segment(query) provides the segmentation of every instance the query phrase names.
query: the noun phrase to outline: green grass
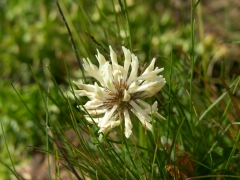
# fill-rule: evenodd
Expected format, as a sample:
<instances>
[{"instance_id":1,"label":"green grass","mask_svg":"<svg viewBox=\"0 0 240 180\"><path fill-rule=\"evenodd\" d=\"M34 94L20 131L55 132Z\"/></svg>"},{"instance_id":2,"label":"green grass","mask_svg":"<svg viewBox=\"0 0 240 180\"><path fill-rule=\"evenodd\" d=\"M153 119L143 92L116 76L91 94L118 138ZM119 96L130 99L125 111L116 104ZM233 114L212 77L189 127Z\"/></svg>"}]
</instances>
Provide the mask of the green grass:
<instances>
[{"instance_id":1,"label":"green grass","mask_svg":"<svg viewBox=\"0 0 240 180\"><path fill-rule=\"evenodd\" d=\"M211 19L200 10L205 7L200 1L188 1L189 6L183 6L182 1L178 8L168 1L157 2L153 0L137 2L125 0L97 1L59 1L59 7L55 1L30 1L18 1L18 5L8 2L0 4L3 26L0 33L1 49L0 58L2 59L0 91L1 132L0 145L0 177L7 179L24 178L21 168L27 166L34 153L41 152L47 156L46 179L60 179L64 170L68 172L69 179L125 179L184 179L188 177L192 179L233 179L240 178L239 155L240 146L239 141L240 132L239 127L240 113L238 95L240 77L238 73L230 76L227 70L231 51L226 44L218 42L232 42L239 41L233 35L222 41L212 35L207 35L203 29L210 25L203 19ZM149 64L153 57L157 57L156 66L164 68L163 75L167 82L162 91L152 98L146 99L150 104L157 100L160 104L158 112L168 120L164 121L154 120L152 133L146 131L136 117L132 116L133 134L129 139L125 138L122 126L112 129L109 135L103 138L103 142L98 141L97 126L88 123L77 106L85 105L87 98L78 98L70 92L78 88L71 81L82 80L92 84L93 79L86 77L82 68L82 59L88 57L97 66L95 55L97 49L109 60L109 44L117 52L119 64L123 64L121 46L129 48L138 58L140 62L140 72ZM219 72L219 76L210 77L208 71L214 61L223 62L221 67L214 69ZM167 144L163 144L163 136L170 140ZM229 13L230 6L227 6L224 13ZM224 30L224 24L212 24L219 26ZM229 23L227 28L228 34L231 29ZM33 11L32 6L40 7ZM175 13L181 14L180 19ZM230 44L237 47L237 44Z\"/></svg>"}]
</instances>

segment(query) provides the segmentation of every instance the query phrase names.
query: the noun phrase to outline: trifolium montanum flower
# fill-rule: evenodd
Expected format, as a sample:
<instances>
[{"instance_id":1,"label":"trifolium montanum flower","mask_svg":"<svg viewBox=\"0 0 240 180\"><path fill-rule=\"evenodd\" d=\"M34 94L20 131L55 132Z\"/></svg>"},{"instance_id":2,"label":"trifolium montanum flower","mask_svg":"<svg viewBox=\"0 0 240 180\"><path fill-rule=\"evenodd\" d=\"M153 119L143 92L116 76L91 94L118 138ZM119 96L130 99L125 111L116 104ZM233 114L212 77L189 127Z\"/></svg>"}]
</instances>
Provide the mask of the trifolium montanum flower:
<instances>
[{"instance_id":1,"label":"trifolium montanum flower","mask_svg":"<svg viewBox=\"0 0 240 180\"><path fill-rule=\"evenodd\" d=\"M97 50L97 54L96 57L99 63L99 67L91 63L89 59L83 59L83 66L87 76L93 77L96 80L94 84L86 84L73 81L79 88L81 90L74 90L75 94L81 96L87 96L90 100L84 105L84 108L87 112L85 116L86 120L91 123L95 123L99 127L100 139L102 134L106 134L113 128L124 122L124 134L128 139L132 133L132 124L130 116L131 112L139 119L141 123L147 130L152 131L152 127L151 123L152 119L152 115L159 119L166 119L158 113L158 105L157 101L151 105L144 101L144 99L149 98L153 96L162 89L166 82L162 75L157 75L165 69L163 68L154 67L156 59L153 58L149 66L145 69L141 75L138 75L139 62L137 57L126 48L122 47L125 59L123 66L119 65L117 60L117 56L110 45L110 56L111 62L106 60L104 56Z\"/></svg>"}]
</instances>

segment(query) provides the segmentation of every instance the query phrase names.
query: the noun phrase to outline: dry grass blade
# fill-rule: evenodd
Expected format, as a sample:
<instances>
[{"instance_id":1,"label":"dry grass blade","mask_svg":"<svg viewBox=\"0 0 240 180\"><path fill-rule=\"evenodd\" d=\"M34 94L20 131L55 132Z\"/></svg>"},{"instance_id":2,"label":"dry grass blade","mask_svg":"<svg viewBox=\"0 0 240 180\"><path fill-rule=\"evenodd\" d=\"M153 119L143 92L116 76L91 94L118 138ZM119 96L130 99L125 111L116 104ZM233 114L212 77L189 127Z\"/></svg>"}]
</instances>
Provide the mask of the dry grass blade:
<instances>
[{"instance_id":1,"label":"dry grass blade","mask_svg":"<svg viewBox=\"0 0 240 180\"><path fill-rule=\"evenodd\" d=\"M228 91L228 95L230 96L231 100L236 111L239 119L240 119L240 109L234 97L233 98L233 93L232 95L231 91ZM226 83L222 78L220 78L223 84L226 89L230 89L229 88Z\"/></svg>"},{"instance_id":2,"label":"dry grass blade","mask_svg":"<svg viewBox=\"0 0 240 180\"><path fill-rule=\"evenodd\" d=\"M194 66L194 70L198 75L203 82L206 87L207 87L210 92L214 97L216 99L220 98L219 97L217 93L211 86L203 76L203 74L202 76L199 70L196 66ZM230 121L230 122L234 122L234 118L232 114L227 110L226 113ZM190 59L189 58L184 51L180 48L179 49L184 56L189 63L190 61ZM224 102L222 101L218 102L220 103L222 109L225 110L226 108L226 106Z\"/></svg>"}]
</instances>

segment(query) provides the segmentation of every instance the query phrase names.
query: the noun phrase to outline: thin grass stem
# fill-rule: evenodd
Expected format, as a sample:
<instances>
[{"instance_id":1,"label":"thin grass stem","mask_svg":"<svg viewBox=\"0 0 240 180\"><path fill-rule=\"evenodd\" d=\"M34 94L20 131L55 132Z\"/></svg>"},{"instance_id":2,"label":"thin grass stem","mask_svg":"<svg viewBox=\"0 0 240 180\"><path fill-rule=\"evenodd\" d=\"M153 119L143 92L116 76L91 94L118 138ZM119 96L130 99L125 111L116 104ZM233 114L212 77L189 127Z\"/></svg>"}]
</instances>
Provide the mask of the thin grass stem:
<instances>
[{"instance_id":1,"label":"thin grass stem","mask_svg":"<svg viewBox=\"0 0 240 180\"><path fill-rule=\"evenodd\" d=\"M20 179L17 174L17 172L15 168L14 163L12 159L11 154L8 147L6 138L2 123L3 122L0 122L1 124L1 128L3 136L3 138L5 143L9 158L11 162L12 168L13 166L13 171L12 171L14 174L16 178L20 180Z\"/></svg>"}]
</instances>

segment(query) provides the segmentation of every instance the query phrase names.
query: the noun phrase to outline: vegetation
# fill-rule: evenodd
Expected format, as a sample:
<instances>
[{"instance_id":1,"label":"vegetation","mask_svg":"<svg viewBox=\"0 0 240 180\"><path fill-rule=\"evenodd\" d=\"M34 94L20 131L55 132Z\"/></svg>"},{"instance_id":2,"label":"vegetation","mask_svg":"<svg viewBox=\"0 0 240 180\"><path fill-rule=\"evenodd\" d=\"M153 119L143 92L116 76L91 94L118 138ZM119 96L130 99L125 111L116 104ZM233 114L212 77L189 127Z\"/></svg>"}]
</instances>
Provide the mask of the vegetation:
<instances>
[{"instance_id":1,"label":"vegetation","mask_svg":"<svg viewBox=\"0 0 240 180\"><path fill-rule=\"evenodd\" d=\"M0 179L142 179L233 179L240 178L240 146L239 142L240 134L239 128L240 116L239 98L240 64L238 56L239 41L236 20L235 6L240 7L239 3L235 2L219 0L219 4L225 2L217 11L215 6L207 1L169 1L165 0L160 2L154 0L137 2L133 0L89 1L77 0L45 1L21 0L14 2L3 0L0 4L0 42L1 75L0 88L0 120L1 126L0 135ZM156 66L165 68L162 74L167 83L157 95L146 100L150 104L158 100L159 113L166 118L166 122L153 118L153 133L145 130L136 117L131 115L131 120L133 124L133 135L129 138L124 137L123 126L112 129L108 136L104 136L103 141L99 141L98 126L87 123L82 112L78 107L85 104L89 99L76 97L72 92L79 88L71 82L84 80L89 83L93 83L93 79L85 76L82 68L83 58L89 58L93 64L98 65L96 57L97 49L109 60L109 44L113 47L119 58L119 63L123 64L124 57L121 49L122 45L129 49L138 57L140 66L139 72L143 71L155 56ZM44 160L37 161L39 153Z\"/></svg>"}]
</instances>

